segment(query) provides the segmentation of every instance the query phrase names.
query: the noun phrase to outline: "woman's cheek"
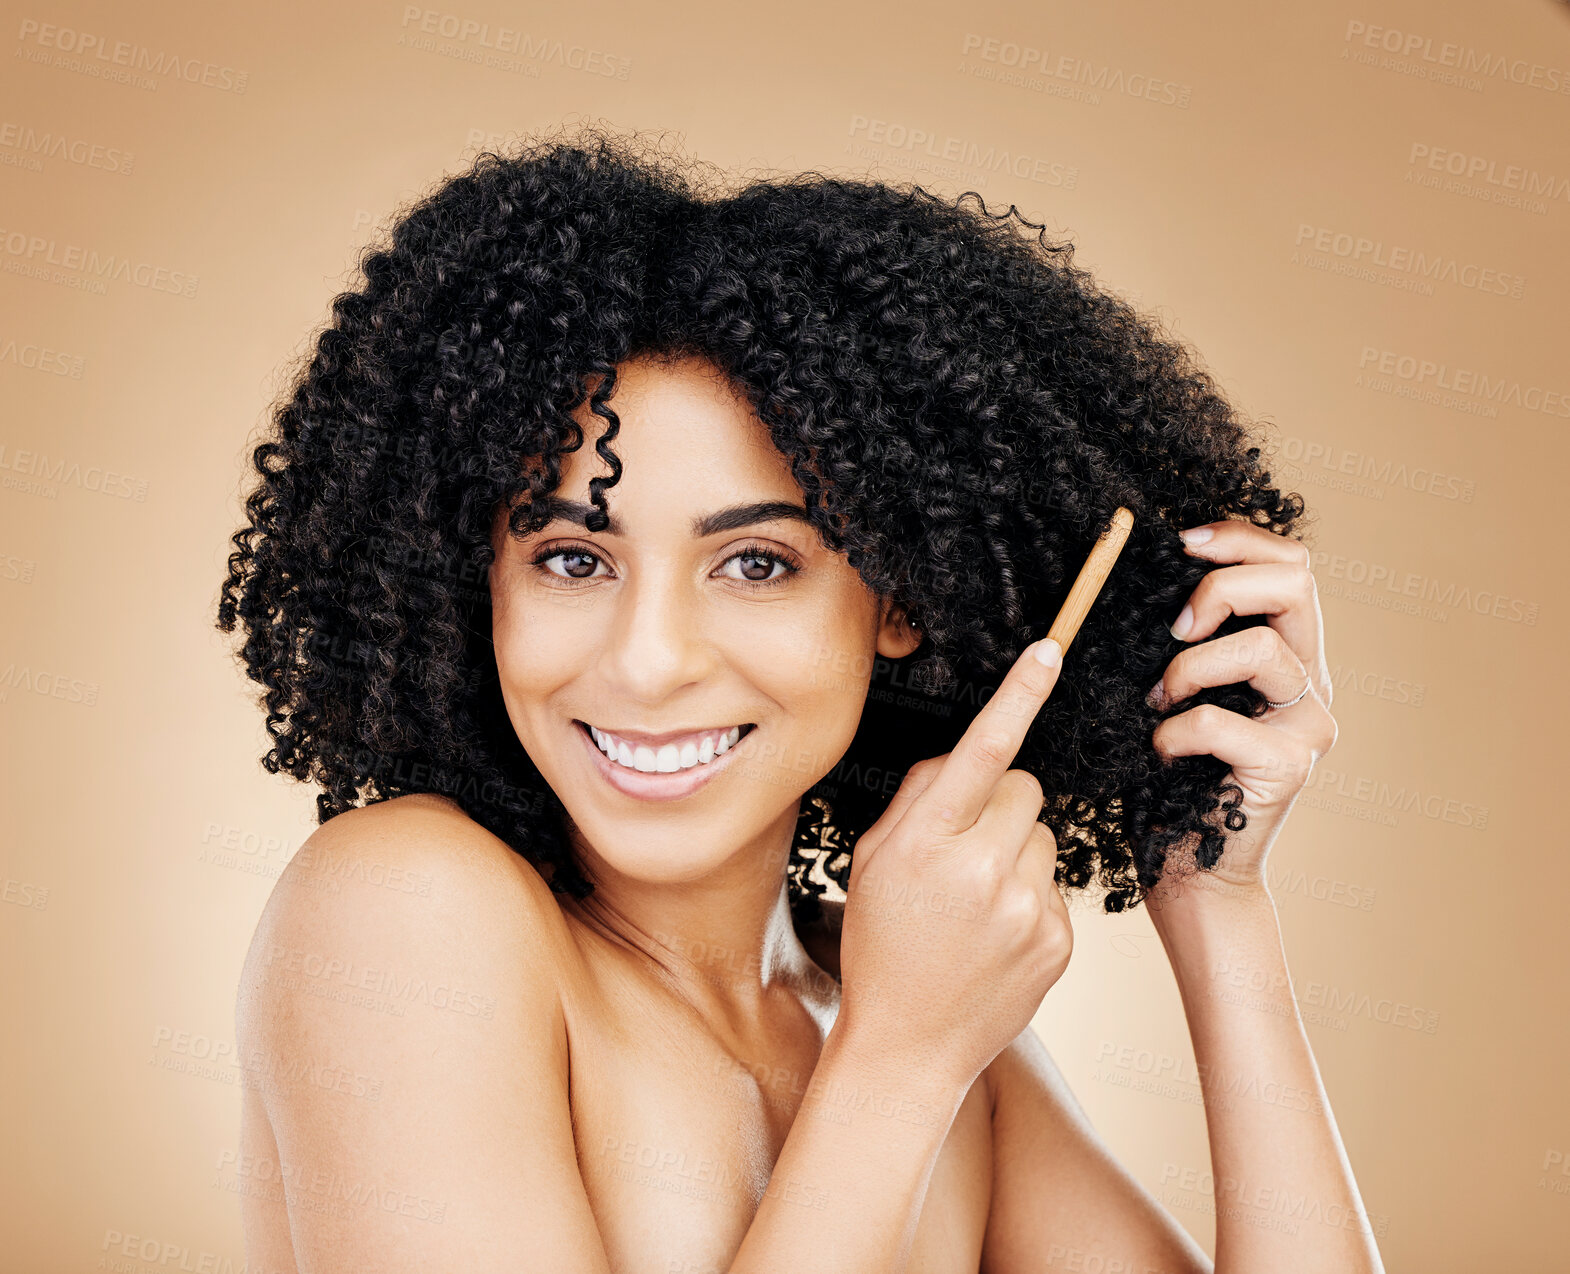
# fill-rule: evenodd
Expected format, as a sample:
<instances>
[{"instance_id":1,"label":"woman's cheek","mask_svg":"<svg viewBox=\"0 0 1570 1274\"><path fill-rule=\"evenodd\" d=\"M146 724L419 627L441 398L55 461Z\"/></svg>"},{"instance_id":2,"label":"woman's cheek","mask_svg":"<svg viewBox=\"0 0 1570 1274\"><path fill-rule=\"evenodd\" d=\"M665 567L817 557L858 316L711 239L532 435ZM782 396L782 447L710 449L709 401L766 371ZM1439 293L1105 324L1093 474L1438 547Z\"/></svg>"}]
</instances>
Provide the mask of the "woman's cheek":
<instances>
[{"instance_id":1,"label":"woman's cheek","mask_svg":"<svg viewBox=\"0 0 1570 1274\"><path fill-rule=\"evenodd\" d=\"M771 740L760 733L757 744L770 746L770 756L760 759L785 772L803 789L829 772L853 741L862 713L876 651L863 631L817 624L796 626L776 625L770 632L757 634L748 651L749 678L782 710L788 729L773 731Z\"/></svg>"}]
</instances>

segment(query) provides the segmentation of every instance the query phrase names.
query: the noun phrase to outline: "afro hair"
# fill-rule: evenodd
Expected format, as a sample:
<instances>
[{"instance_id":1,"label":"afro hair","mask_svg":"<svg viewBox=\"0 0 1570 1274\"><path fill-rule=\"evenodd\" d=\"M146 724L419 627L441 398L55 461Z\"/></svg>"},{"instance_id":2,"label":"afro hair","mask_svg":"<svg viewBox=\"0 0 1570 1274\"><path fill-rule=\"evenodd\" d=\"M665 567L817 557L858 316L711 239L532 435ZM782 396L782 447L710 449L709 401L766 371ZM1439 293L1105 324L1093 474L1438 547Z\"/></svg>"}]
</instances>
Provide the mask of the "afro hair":
<instances>
[{"instance_id":1,"label":"afro hair","mask_svg":"<svg viewBox=\"0 0 1570 1274\"><path fill-rule=\"evenodd\" d=\"M804 794L788 874L798 918L815 919L821 897L845 885L856 838L877 820L909 765L949 750L1024 647L1045 634L1085 556L1120 504L1135 514L1132 534L1013 764L1040 779L1064 889L1100 885L1106 912L1139 904L1180 842L1206 870L1246 819L1226 764L1209 755L1161 759L1150 738L1162 717L1208 702L1254 717L1266 703L1248 682L1207 689L1158 710L1143 697L1181 647L1167 627L1210 564L1184 552L1178 529L1234 516L1288 536L1304 516L1302 498L1273 488L1249 429L1184 346L1072 264L1073 248L1015 210L993 214L973 190L947 200L918 187L803 173L741 182L633 138L591 127L501 153L489 150L397 217L387 242L361 254L362 284L342 293L251 456L255 472L216 611L220 630L244 629L239 658L261 693L271 744L262 765L316 785L319 822L361 803L416 792L442 793L536 866L554 889L582 897L593 890L569 850L562 804L523 750L503 707L491 636L490 527L505 507L514 533L537 528L535 501L559 485L561 456L584 442L573 414L584 402L608 424L595 446L611 472L589 483L597 507L622 470L614 451L616 367L633 356L705 357L738 385L798 480L820 540L909 616L922 641L905 659L877 660L857 734L844 756ZM1218 636L1264 621L1231 615Z\"/></svg>"}]
</instances>

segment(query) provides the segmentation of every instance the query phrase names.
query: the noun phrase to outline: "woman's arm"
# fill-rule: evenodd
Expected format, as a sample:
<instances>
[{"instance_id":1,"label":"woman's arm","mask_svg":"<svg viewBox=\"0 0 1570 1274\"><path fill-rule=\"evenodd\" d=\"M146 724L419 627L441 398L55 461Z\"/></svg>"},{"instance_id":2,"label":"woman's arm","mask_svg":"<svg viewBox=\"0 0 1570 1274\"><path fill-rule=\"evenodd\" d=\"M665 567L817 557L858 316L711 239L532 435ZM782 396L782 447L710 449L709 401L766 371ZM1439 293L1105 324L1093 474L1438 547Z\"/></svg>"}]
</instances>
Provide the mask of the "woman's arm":
<instances>
[{"instance_id":1,"label":"woman's arm","mask_svg":"<svg viewBox=\"0 0 1570 1274\"><path fill-rule=\"evenodd\" d=\"M895 1274L905 1268L935 1161L963 1099L1006 1042L1018 1034L1067 965L1073 942L1066 907L1054 880L1057 847L1038 817L1043 793L1032 775L1006 769L1056 681L1060 659L1038 660L1037 651L1057 654L1054 642L1029 646L950 753L913 765L883 815L858 841L843 913L828 911L812 949L832 953L838 929L837 974L843 974L840 1012L778 1160L771 1183L731 1268L733 1274L760 1274L785 1269L813 1274ZM809 1202L831 1194L833 1205L818 1212L791 1206L788 1192L807 1190ZM847 1090L867 1100L843 1102Z\"/></svg>"},{"instance_id":2,"label":"woman's arm","mask_svg":"<svg viewBox=\"0 0 1570 1274\"><path fill-rule=\"evenodd\" d=\"M1274 902L1265 889L1244 890L1198 876L1151 914L1175 970L1193 1039L1211 1143L1211 1181L1194 1180L1195 1194L1213 1194L1217 1222L1215 1266L1168 1211L1115 1159L1082 1111L1038 1036L1028 1030L987 1069L994 1100L994 1201L983 1252L982 1274L1036 1274L1039 1270L1118 1269L1145 1274L1223 1274L1235 1271L1320 1271L1359 1274L1383 1269L1290 989Z\"/></svg>"},{"instance_id":3,"label":"woman's arm","mask_svg":"<svg viewBox=\"0 0 1570 1274\"><path fill-rule=\"evenodd\" d=\"M1221 1273L1257 1270L1334 1274L1376 1274L1384 1269L1292 992L1275 905L1265 886L1243 887L1196 877L1150 914L1177 976L1196 1056L1209 1133L1216 1225L1216 1270Z\"/></svg>"},{"instance_id":4,"label":"woman's arm","mask_svg":"<svg viewBox=\"0 0 1570 1274\"><path fill-rule=\"evenodd\" d=\"M993 1099L993 1197L982 1253L980 1274L1047 1274L1058 1271L1100 1271L1111 1274L1212 1274L1212 1262L1182 1226L1117 1159L1095 1130L1034 1029L1027 1029L989 1065L986 1076Z\"/></svg>"},{"instance_id":5,"label":"woman's arm","mask_svg":"<svg viewBox=\"0 0 1570 1274\"><path fill-rule=\"evenodd\" d=\"M770 1183L728 1274L767 1274L784 1269L796 1274L891 1274L904 1269L938 1155L968 1088L931 1072L889 1064L887 1054L845 1033L843 1016L829 1033L808 1088L774 1168Z\"/></svg>"},{"instance_id":6,"label":"woman's arm","mask_svg":"<svg viewBox=\"0 0 1570 1274\"><path fill-rule=\"evenodd\" d=\"M1187 1232L1116 1159L1089 1121L1034 1029L1027 1028L987 1066L981 1081L992 1106L992 1197L979 1274L1039 1274L1044 1270L1099 1270L1138 1274L1212 1274L1212 1263ZM805 947L818 965L837 978L843 901L823 901L821 921L799 932Z\"/></svg>"},{"instance_id":7,"label":"woman's arm","mask_svg":"<svg viewBox=\"0 0 1570 1274\"><path fill-rule=\"evenodd\" d=\"M1336 741L1320 611L1307 548L1251 524L1228 520L1184 534L1189 552L1227 565L1202 579L1172 632L1195 645L1177 654L1150 695L1152 707L1182 701L1201 687L1251 682L1272 705L1265 716L1251 719L1206 703L1168 717L1157 726L1152 741L1161 756L1212 754L1232 766L1228 779L1242 789L1246 828L1230 834L1215 869L1184 874L1194 864L1177 853L1146 902L1178 981L1196 1054L1210 1137L1218 1274L1250 1274L1256 1270L1309 1274L1381 1274L1383 1266L1293 998L1275 906L1266 884L1264 860L1315 763ZM983 1260L984 1274L1027 1274L1043 1267L1090 1268L1089 1262L1147 1272L1208 1270L1210 1264L1148 1193L1116 1165L1085 1119L1037 1040L1022 1038L992 1065L996 1186ZM1269 624L1206 641L1228 614L1267 615Z\"/></svg>"},{"instance_id":8,"label":"woman's arm","mask_svg":"<svg viewBox=\"0 0 1570 1274\"><path fill-rule=\"evenodd\" d=\"M1339 731L1329 710L1333 689L1324 650L1323 624L1307 546L1245 522L1226 520L1183 532L1187 552L1224 565L1203 577L1173 625L1173 636L1192 645L1173 658L1148 699L1155 707L1180 702L1201 688L1247 681L1267 699L1266 714L1253 718L1206 703L1167 717L1155 729L1152 742L1161 757L1210 754L1231 765L1226 779L1241 791L1246 826L1228 834L1214 870L1192 871L1191 845L1174 854L1147 903L1180 987L1204 1091L1217 1219L1216 1269L1366 1274L1383 1266L1293 998L1276 910L1266 885L1265 859L1318 759L1334 745ZM1224 619L1231 615L1264 615L1268 623L1207 641Z\"/></svg>"}]
</instances>

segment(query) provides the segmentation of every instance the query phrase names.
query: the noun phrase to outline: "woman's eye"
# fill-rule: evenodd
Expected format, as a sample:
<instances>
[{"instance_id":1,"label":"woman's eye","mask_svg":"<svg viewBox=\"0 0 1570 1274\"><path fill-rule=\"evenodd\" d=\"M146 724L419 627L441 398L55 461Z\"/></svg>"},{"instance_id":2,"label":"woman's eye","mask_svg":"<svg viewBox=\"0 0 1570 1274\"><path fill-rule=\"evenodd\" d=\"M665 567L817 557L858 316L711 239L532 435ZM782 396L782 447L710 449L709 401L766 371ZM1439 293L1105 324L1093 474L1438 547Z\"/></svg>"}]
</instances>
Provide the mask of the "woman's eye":
<instances>
[{"instance_id":1,"label":"woman's eye","mask_svg":"<svg viewBox=\"0 0 1570 1274\"><path fill-rule=\"evenodd\" d=\"M582 549L571 548L538 555L532 563L554 577L574 581L593 578L596 566L603 564L598 556ZM565 574L544 565L557 559L564 559Z\"/></svg>"},{"instance_id":2,"label":"woman's eye","mask_svg":"<svg viewBox=\"0 0 1570 1274\"><path fill-rule=\"evenodd\" d=\"M721 569L726 573L726 577L746 583L768 586L781 583L800 569L799 564L779 553L759 547L749 547L731 556ZM734 563L740 563L740 574L730 574L728 568ZM785 568L780 574L771 574L776 566Z\"/></svg>"}]
</instances>

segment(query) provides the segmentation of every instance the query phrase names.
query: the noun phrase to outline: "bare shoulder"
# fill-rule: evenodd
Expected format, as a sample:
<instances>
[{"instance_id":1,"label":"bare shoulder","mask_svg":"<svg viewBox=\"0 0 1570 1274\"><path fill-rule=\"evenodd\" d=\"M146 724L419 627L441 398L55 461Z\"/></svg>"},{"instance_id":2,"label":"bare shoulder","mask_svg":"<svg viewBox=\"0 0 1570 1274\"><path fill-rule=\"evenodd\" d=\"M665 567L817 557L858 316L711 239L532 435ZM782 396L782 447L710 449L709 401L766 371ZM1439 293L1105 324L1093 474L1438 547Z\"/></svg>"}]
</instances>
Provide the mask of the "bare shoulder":
<instances>
[{"instance_id":1,"label":"bare shoulder","mask_svg":"<svg viewBox=\"0 0 1570 1274\"><path fill-rule=\"evenodd\" d=\"M451 800L433 794L404 795L346 811L316 829L291 862L308 871L321 870L328 879L343 883L362 882L420 894L423 884L435 885L443 878L453 888L482 881L495 887L520 886L534 902L552 902L549 887L534 867ZM328 861L346 856L351 862Z\"/></svg>"},{"instance_id":2,"label":"bare shoulder","mask_svg":"<svg viewBox=\"0 0 1570 1274\"><path fill-rule=\"evenodd\" d=\"M276 1140L280 1163L296 1174L284 1183L298 1268L390 1268L401 1262L452 1262L473 1270L501 1270L531 1243L542 1243L563 1270L603 1270L603 1253L576 1165L568 1089L569 1054L560 980L566 925L549 887L527 862L444 798L402 797L345 812L315 830L283 871L256 927L236 1000L237 1040ZM315 1199L308 1182L344 1182L345 1198Z\"/></svg>"},{"instance_id":3,"label":"bare shoulder","mask_svg":"<svg viewBox=\"0 0 1570 1274\"><path fill-rule=\"evenodd\" d=\"M399 952L405 962L441 958L468 965L474 973L510 968L554 982L555 962L567 930L550 888L531 864L446 798L418 795L399 797L344 812L316 829L285 866L262 913L248 954L237 1007L241 1035L253 1024L259 993L290 987L321 993L336 983L352 983L370 999L377 993L375 969L348 967L354 956Z\"/></svg>"}]
</instances>

